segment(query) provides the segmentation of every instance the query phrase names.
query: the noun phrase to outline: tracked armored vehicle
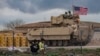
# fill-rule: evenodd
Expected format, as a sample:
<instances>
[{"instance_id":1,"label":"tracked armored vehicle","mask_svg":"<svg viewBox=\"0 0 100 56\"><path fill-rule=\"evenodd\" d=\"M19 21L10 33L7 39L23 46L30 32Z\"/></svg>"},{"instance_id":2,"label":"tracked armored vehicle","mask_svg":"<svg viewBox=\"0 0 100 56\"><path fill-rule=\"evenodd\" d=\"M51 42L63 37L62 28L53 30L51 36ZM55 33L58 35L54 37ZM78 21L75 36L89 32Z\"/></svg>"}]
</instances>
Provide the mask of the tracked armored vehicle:
<instances>
[{"instance_id":1,"label":"tracked armored vehicle","mask_svg":"<svg viewBox=\"0 0 100 56\"><path fill-rule=\"evenodd\" d=\"M61 46L76 45L80 45L81 42L83 45L86 45L90 40L93 34L92 28L93 30L93 25L92 24L88 24L82 23L80 21L79 15L77 15L67 14L65 11L65 14L62 14L58 16L51 16L51 20L50 25L49 27L45 27L45 25L46 24L42 24L44 27L36 28L38 27L31 29L28 30L28 34L27 38L29 41L38 40L38 41L42 38L46 39L45 40L45 43L49 46Z\"/></svg>"}]
</instances>

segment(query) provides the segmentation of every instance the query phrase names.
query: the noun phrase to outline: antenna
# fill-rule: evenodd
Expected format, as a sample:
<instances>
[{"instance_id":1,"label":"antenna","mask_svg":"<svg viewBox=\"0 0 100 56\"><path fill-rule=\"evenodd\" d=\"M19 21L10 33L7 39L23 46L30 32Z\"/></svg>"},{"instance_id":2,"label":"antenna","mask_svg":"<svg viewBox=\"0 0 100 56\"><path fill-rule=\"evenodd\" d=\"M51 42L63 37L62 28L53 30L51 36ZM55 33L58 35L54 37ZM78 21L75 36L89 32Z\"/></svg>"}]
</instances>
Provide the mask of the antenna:
<instances>
[{"instance_id":1,"label":"antenna","mask_svg":"<svg viewBox=\"0 0 100 56\"><path fill-rule=\"evenodd\" d=\"M44 32L44 27L45 29L44 24L43 22L42 24L43 28L42 26L42 32L40 33L40 37L43 38ZM45 20L45 16L43 20L44 22Z\"/></svg>"}]
</instances>

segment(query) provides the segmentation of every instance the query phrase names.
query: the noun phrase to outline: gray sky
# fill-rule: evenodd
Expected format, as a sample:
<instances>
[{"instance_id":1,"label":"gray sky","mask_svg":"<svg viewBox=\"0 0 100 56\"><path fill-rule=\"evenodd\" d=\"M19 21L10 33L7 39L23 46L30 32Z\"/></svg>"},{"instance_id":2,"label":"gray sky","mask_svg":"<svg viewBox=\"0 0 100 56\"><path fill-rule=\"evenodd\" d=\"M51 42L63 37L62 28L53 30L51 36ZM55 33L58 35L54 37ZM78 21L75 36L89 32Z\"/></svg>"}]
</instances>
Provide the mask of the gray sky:
<instances>
[{"instance_id":1,"label":"gray sky","mask_svg":"<svg viewBox=\"0 0 100 56\"><path fill-rule=\"evenodd\" d=\"M80 6L88 7L89 9L89 13L96 13L100 12L100 6L99 8L100 2L100 0L0 0L0 9L3 8L8 7L12 9L16 9L14 10L18 9L23 12L28 13L37 13L38 11L42 11L55 8L69 9L71 9L72 4L73 5Z\"/></svg>"},{"instance_id":2,"label":"gray sky","mask_svg":"<svg viewBox=\"0 0 100 56\"><path fill-rule=\"evenodd\" d=\"M45 20L42 18L46 18L46 20L47 20L51 19L49 17L53 15L57 14L57 15L62 13L66 11L67 10L72 10L72 5L79 6L87 7L88 9L88 15L82 16L81 15L82 20L86 20L91 21L100 22L100 5L99 7L100 3L100 0L0 0L0 26L1 26L5 23L10 21L11 20L17 19L21 19L25 20L27 23L30 22L40 21L43 20L41 21Z\"/></svg>"}]
</instances>

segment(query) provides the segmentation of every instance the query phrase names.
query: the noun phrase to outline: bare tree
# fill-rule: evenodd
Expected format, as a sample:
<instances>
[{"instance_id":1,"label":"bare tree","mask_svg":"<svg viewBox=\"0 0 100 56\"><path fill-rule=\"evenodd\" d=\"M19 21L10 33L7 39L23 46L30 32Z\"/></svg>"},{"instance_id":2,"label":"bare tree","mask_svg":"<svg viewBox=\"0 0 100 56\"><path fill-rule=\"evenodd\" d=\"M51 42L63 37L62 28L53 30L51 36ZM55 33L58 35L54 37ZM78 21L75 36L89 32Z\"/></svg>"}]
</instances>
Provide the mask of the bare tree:
<instances>
[{"instance_id":1,"label":"bare tree","mask_svg":"<svg viewBox=\"0 0 100 56\"><path fill-rule=\"evenodd\" d=\"M15 19L17 20L13 20L8 22L4 24L4 27L9 30L11 30L15 29L16 26L20 26L20 25L24 24L24 21L20 19Z\"/></svg>"}]
</instances>

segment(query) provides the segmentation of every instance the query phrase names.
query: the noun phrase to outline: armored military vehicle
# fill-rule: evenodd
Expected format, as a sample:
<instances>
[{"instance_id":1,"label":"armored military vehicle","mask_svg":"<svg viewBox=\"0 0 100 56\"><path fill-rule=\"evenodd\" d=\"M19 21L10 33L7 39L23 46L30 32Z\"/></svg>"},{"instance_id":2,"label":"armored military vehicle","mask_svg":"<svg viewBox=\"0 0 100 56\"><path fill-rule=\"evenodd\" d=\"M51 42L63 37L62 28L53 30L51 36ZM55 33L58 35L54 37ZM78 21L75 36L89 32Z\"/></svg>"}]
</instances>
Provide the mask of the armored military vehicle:
<instances>
[{"instance_id":1,"label":"armored military vehicle","mask_svg":"<svg viewBox=\"0 0 100 56\"><path fill-rule=\"evenodd\" d=\"M27 37L29 41L36 40L41 40L39 39L44 38L45 39L45 43L49 46L62 46L75 45L79 45L81 43L84 45L88 43L90 40L93 34L92 28L93 30L93 25L92 24L88 24L82 23L81 24L79 15L73 14L73 15L69 13L69 15L66 11L65 14L62 14L58 16L51 16L51 20L49 24L51 25L49 27L45 27L45 26L45 24L43 24L44 27L42 27L36 28L38 27L31 29L29 29L28 32L28 36Z\"/></svg>"}]
</instances>

